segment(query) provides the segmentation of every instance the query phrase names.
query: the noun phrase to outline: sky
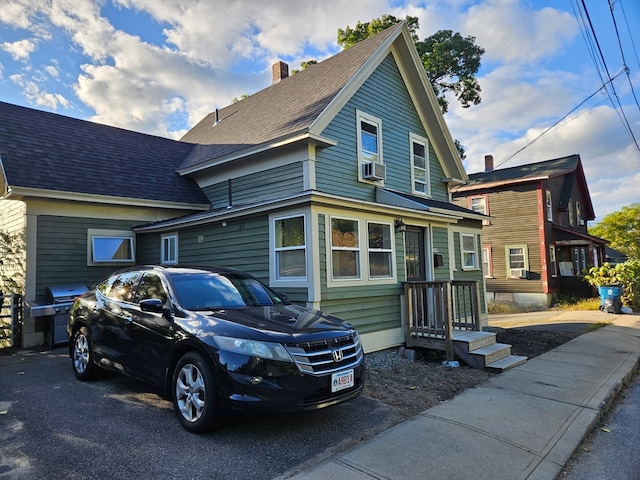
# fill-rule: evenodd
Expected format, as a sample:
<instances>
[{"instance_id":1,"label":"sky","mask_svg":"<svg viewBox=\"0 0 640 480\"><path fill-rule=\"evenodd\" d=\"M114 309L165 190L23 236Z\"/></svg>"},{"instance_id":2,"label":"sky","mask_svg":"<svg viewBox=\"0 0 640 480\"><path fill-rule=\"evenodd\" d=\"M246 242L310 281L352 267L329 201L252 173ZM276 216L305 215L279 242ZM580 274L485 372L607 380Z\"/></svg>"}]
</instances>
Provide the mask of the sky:
<instances>
[{"instance_id":1,"label":"sky","mask_svg":"<svg viewBox=\"0 0 640 480\"><path fill-rule=\"evenodd\" d=\"M146 133L178 139L211 111L271 85L271 65L280 59L294 69L309 58L320 61L339 52L337 30L389 14L404 19L408 14L419 18L418 38L423 39L442 29L473 37L485 51L478 74L482 103L465 109L452 97L445 119L453 138L459 140L466 152L464 165L468 174L484 171L484 155L493 154L496 169L580 154L596 216L590 226L630 203L640 203L640 2L633 0L436 0L427 2L410 0L4 0L0 1L0 100L15 104Z\"/></svg>"}]
</instances>

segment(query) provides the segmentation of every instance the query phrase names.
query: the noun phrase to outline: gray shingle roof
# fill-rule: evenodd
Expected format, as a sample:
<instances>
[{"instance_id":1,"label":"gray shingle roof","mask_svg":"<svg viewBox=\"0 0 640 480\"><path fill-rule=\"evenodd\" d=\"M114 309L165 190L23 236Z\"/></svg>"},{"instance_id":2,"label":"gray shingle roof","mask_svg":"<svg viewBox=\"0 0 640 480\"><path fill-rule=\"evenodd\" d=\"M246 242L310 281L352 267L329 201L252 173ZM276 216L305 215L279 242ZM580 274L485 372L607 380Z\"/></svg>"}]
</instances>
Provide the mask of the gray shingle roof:
<instances>
[{"instance_id":1,"label":"gray shingle roof","mask_svg":"<svg viewBox=\"0 0 640 480\"><path fill-rule=\"evenodd\" d=\"M566 157L501 169L494 170L490 172L484 172L469 174L469 180L466 184L455 189L462 191L481 186L485 187L489 184L511 183L518 180L518 182L543 178L551 178L566 174L575 171L580 160L579 155L575 154Z\"/></svg>"},{"instance_id":2,"label":"gray shingle roof","mask_svg":"<svg viewBox=\"0 0 640 480\"><path fill-rule=\"evenodd\" d=\"M327 59L237 102L219 110L219 122L215 125L215 112L208 115L184 136L181 141L198 144L179 169L183 171L216 158L237 153L243 150L280 139L307 132L312 124L342 89L385 40L400 29L402 24L398 24Z\"/></svg>"},{"instance_id":3,"label":"gray shingle roof","mask_svg":"<svg viewBox=\"0 0 640 480\"><path fill-rule=\"evenodd\" d=\"M207 199L195 182L176 173L176 169L192 149L193 145L55 114L0 102L0 157L9 187L19 187L169 202L209 204Z\"/></svg>"}]
</instances>

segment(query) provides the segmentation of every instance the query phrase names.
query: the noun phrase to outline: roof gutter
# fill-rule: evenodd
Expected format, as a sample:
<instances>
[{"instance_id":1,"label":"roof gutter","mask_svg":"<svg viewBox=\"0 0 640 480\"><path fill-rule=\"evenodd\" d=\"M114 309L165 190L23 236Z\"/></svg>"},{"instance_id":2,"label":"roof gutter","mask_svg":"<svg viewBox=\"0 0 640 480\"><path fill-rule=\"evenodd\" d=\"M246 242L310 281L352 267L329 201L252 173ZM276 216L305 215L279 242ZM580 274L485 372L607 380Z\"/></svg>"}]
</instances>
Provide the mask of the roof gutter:
<instances>
[{"instance_id":1,"label":"roof gutter","mask_svg":"<svg viewBox=\"0 0 640 480\"><path fill-rule=\"evenodd\" d=\"M234 161L243 158L255 155L300 142L307 141L321 147L328 147L337 145L336 141L308 132L301 133L279 139L273 142L268 142L241 150L228 155L223 156L182 169L178 169L177 173L184 176L199 172L203 170L220 166Z\"/></svg>"},{"instance_id":2,"label":"roof gutter","mask_svg":"<svg viewBox=\"0 0 640 480\"><path fill-rule=\"evenodd\" d=\"M195 210L209 210L210 204L185 203L177 202L167 202L136 198L89 194L72 192L40 189L25 187L14 187L9 189L10 194L14 196L61 200L89 203L116 205L121 205L135 207L168 208L172 209Z\"/></svg>"}]
</instances>

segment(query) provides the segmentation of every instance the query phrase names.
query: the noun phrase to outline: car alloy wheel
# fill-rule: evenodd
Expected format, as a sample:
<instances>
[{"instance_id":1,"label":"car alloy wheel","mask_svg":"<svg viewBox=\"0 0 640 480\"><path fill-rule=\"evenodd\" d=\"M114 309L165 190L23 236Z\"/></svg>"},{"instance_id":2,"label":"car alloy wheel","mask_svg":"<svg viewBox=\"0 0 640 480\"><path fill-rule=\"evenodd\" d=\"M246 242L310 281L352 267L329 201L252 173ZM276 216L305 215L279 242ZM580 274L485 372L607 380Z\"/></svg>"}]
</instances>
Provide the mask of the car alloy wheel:
<instances>
[{"instance_id":1,"label":"car alloy wheel","mask_svg":"<svg viewBox=\"0 0 640 480\"><path fill-rule=\"evenodd\" d=\"M180 370L176 384L176 398L181 412L184 418L190 422L196 422L203 414L206 398L206 387L201 373L195 365L187 364Z\"/></svg>"},{"instance_id":2,"label":"car alloy wheel","mask_svg":"<svg viewBox=\"0 0 640 480\"><path fill-rule=\"evenodd\" d=\"M195 433L201 433L209 430L212 426L215 410L215 389L211 367L199 352L189 352L179 360L175 370L173 379L174 391L174 408L183 427L188 430Z\"/></svg>"},{"instance_id":3,"label":"car alloy wheel","mask_svg":"<svg viewBox=\"0 0 640 480\"><path fill-rule=\"evenodd\" d=\"M95 368L92 362L91 344L90 341L87 328L84 326L77 330L73 338L72 363L74 373L78 379L83 381L88 380L94 376Z\"/></svg>"}]
</instances>

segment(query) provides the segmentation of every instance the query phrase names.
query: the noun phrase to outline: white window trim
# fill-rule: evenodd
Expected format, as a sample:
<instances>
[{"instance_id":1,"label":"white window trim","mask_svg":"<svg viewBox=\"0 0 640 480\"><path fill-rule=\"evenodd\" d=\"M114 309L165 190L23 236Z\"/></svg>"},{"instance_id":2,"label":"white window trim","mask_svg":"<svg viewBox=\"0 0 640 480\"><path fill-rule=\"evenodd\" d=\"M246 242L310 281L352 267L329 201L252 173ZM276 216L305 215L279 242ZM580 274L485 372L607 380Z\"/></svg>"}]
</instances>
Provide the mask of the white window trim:
<instances>
[{"instance_id":1,"label":"white window trim","mask_svg":"<svg viewBox=\"0 0 640 480\"><path fill-rule=\"evenodd\" d=\"M523 248L524 266L523 270L530 271L528 245L526 244L509 244L505 246L505 254L506 276L508 278L520 278L518 277L511 277L510 270L512 269L511 264L509 250L512 248Z\"/></svg>"},{"instance_id":2,"label":"white window trim","mask_svg":"<svg viewBox=\"0 0 640 480\"><path fill-rule=\"evenodd\" d=\"M488 267L487 271L483 271L484 276L487 278L493 278L493 267L492 250L491 246L483 246L481 252L482 250L482 264L484 267L485 259L485 252L486 254Z\"/></svg>"},{"instance_id":3,"label":"white window trim","mask_svg":"<svg viewBox=\"0 0 640 480\"><path fill-rule=\"evenodd\" d=\"M370 281L389 279L395 278L395 268L393 259L394 257L394 238L395 236L394 223L371 220L366 220L366 233L367 241L366 245L367 261L367 268L368 276ZM370 224L385 225L389 227L391 246L389 249L379 248L369 248L369 234L368 232ZM388 253L391 261L390 267L391 271L389 276L385 276L371 277L371 270L370 253L376 253Z\"/></svg>"},{"instance_id":4,"label":"white window trim","mask_svg":"<svg viewBox=\"0 0 640 480\"><path fill-rule=\"evenodd\" d=\"M121 265L135 265L135 253L136 249L135 242L135 233L129 230L118 230L96 229L87 229L87 266L110 265L110 264ZM105 260L95 261L93 255L95 238L113 238L130 239L131 255L131 259L117 260Z\"/></svg>"},{"instance_id":5,"label":"white window trim","mask_svg":"<svg viewBox=\"0 0 640 480\"><path fill-rule=\"evenodd\" d=\"M558 275L558 269L557 254L555 245L551 245L550 247L549 245L549 267L547 268L553 268L553 270L551 274L552 277L557 277Z\"/></svg>"},{"instance_id":6,"label":"white window trim","mask_svg":"<svg viewBox=\"0 0 640 480\"><path fill-rule=\"evenodd\" d=\"M179 249L178 238L178 233L165 234L161 235L161 265L178 265L178 253ZM165 248L168 241L169 243L172 238L175 240L174 260L165 260L166 254Z\"/></svg>"},{"instance_id":7,"label":"white window trim","mask_svg":"<svg viewBox=\"0 0 640 480\"><path fill-rule=\"evenodd\" d=\"M353 286L358 287L369 285L394 284L397 283L396 238L395 228L393 223L387 219L365 216L347 216L337 213L331 213L326 215L325 231L326 239L325 245L326 251L326 265L327 287L332 288ZM333 277L333 263L331 237L332 219L340 219L358 221L359 243L359 265L360 277L357 279L349 278L342 279ZM370 268L369 263L368 232L367 223L374 223L390 225L391 232L392 248L391 258L392 266L392 277L380 277L370 278L369 273ZM364 224L365 228L361 228Z\"/></svg>"},{"instance_id":8,"label":"white window trim","mask_svg":"<svg viewBox=\"0 0 640 480\"><path fill-rule=\"evenodd\" d=\"M288 211L286 215L270 215L269 222L269 283L271 287L291 287L289 288L301 287L305 288L310 286L312 275L309 273L312 271L311 246L309 243L311 237L310 235L311 227L309 219L311 214L306 210ZM305 247L304 245L305 255L305 265L306 277L301 277L279 278L277 275L277 267L276 230L275 225L277 220L284 220L290 218L300 217L304 217ZM286 250L286 248L282 248L281 250Z\"/></svg>"},{"instance_id":9,"label":"white window trim","mask_svg":"<svg viewBox=\"0 0 640 480\"><path fill-rule=\"evenodd\" d=\"M465 271L480 270L482 265L479 265L478 244L478 234L474 233L460 232L459 239L460 244L460 248L461 270ZM473 252L475 260L475 266L464 266L464 253L469 251L464 249L464 237L472 237L474 247Z\"/></svg>"},{"instance_id":10,"label":"white window trim","mask_svg":"<svg viewBox=\"0 0 640 480\"><path fill-rule=\"evenodd\" d=\"M357 144L358 174L358 181L363 182L370 183L379 185L384 182L374 180L364 179L362 175L362 166L366 163L370 163L363 160L361 138L362 131L361 126L361 120L376 126L377 130L377 140L378 154L377 163L383 164L383 153L382 130L382 120L378 118L359 110L356 110Z\"/></svg>"},{"instance_id":11,"label":"white window trim","mask_svg":"<svg viewBox=\"0 0 640 480\"><path fill-rule=\"evenodd\" d=\"M545 197L546 213L547 221L553 221L553 215L552 198L551 191L547 189L545 192Z\"/></svg>"},{"instance_id":12,"label":"white window trim","mask_svg":"<svg viewBox=\"0 0 640 480\"><path fill-rule=\"evenodd\" d=\"M431 182L430 173L429 150L429 144L428 139L419 135L413 133L409 133L409 147L411 177L411 183L412 193L418 195L429 197L431 197ZM425 148L425 170L426 192L418 191L415 188L415 182L413 144L415 143L422 144Z\"/></svg>"}]
</instances>

